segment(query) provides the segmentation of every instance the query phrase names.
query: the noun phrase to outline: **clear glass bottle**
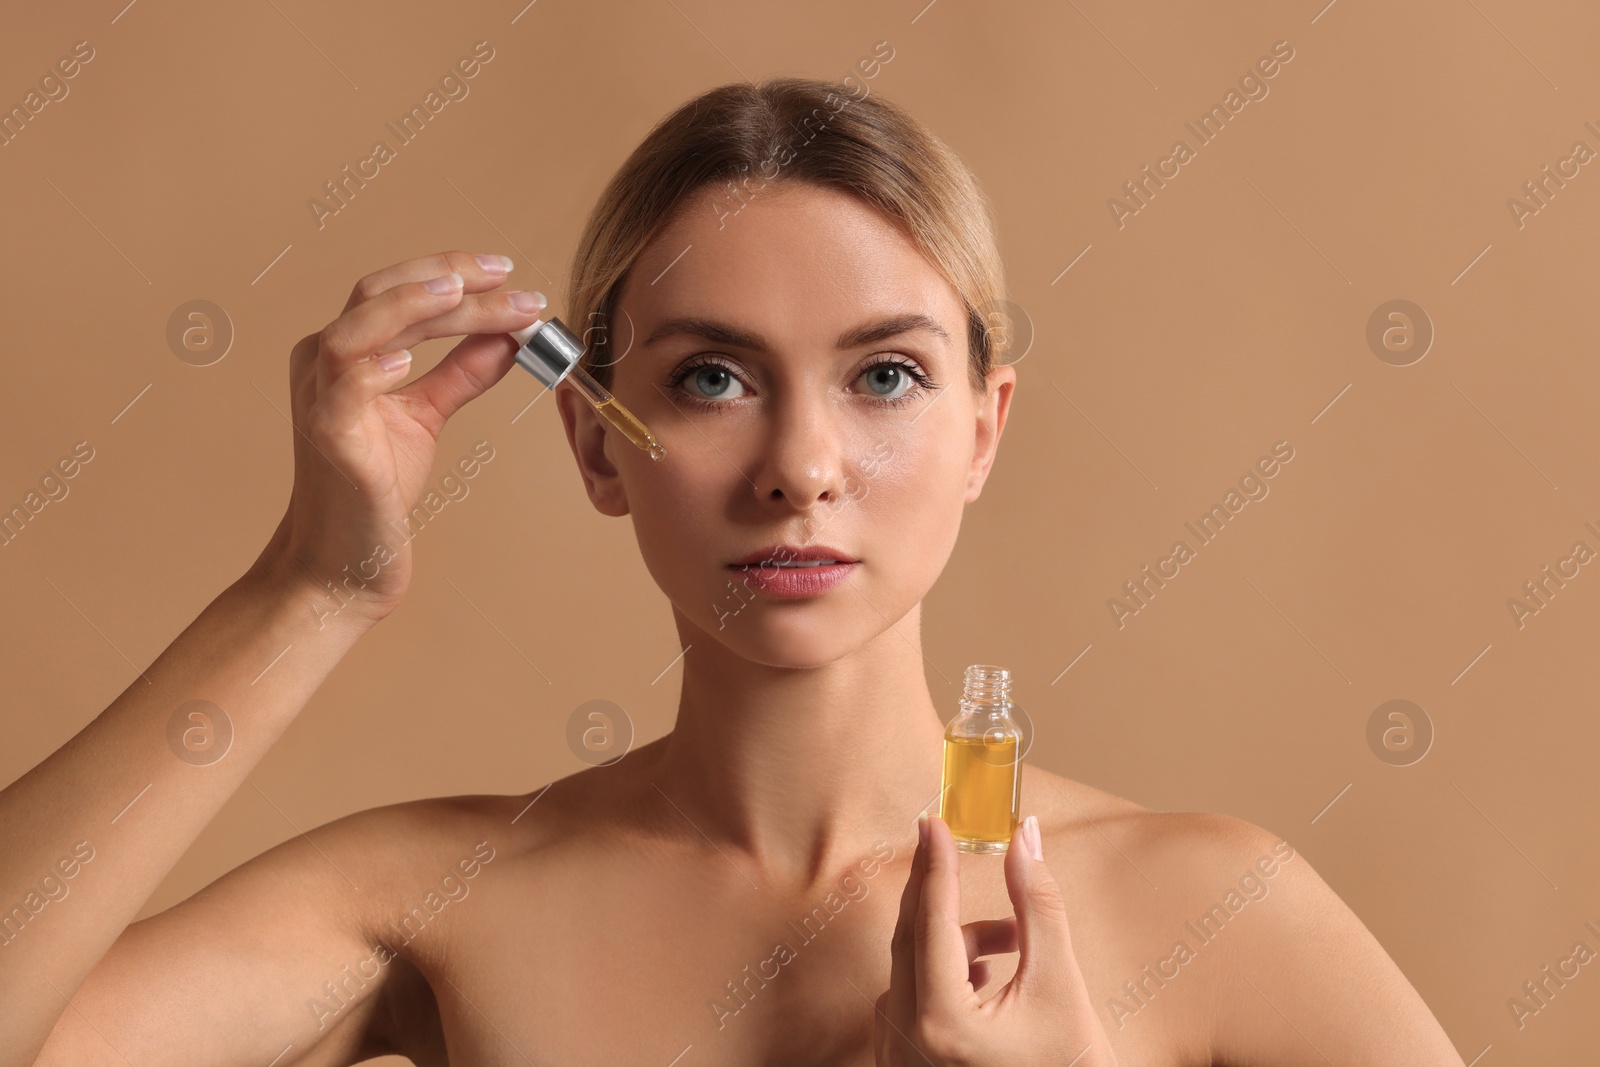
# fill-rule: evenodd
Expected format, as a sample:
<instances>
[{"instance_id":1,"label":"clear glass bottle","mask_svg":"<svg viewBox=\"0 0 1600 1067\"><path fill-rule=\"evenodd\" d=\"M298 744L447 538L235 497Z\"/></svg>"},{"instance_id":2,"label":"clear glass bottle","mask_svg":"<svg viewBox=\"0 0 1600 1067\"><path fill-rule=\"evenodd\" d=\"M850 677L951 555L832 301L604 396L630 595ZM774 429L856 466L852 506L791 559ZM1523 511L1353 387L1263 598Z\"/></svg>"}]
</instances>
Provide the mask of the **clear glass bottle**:
<instances>
[{"instance_id":1,"label":"clear glass bottle","mask_svg":"<svg viewBox=\"0 0 1600 1067\"><path fill-rule=\"evenodd\" d=\"M1009 670L991 665L976 664L966 667L960 711L946 726L939 816L951 829L959 851L971 853L1005 853L1019 820L1021 729L1011 715L1011 676Z\"/></svg>"}]
</instances>

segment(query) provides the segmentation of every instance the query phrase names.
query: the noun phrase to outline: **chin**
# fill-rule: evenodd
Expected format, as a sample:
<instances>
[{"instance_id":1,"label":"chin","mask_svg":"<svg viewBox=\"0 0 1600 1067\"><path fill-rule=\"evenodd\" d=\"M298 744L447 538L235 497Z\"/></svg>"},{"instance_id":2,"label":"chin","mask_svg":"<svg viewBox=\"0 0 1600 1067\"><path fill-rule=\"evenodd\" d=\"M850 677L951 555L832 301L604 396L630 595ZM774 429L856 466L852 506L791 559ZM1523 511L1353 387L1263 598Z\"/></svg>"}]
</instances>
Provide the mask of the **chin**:
<instances>
[{"instance_id":1,"label":"chin","mask_svg":"<svg viewBox=\"0 0 1600 1067\"><path fill-rule=\"evenodd\" d=\"M836 606L820 604L821 597L777 603L751 603L734 615L696 620L709 637L746 660L768 666L803 669L823 666L851 654L875 636L864 618L846 617Z\"/></svg>"},{"instance_id":2,"label":"chin","mask_svg":"<svg viewBox=\"0 0 1600 1067\"><path fill-rule=\"evenodd\" d=\"M842 585L818 596L802 598L772 598L758 594L744 601L731 594L724 600L691 610L676 606L677 614L705 635L698 639L714 641L747 661L767 666L803 669L821 667L849 656L877 640L904 640L890 629L922 600L914 584L910 587L872 590L870 604L861 591Z\"/></svg>"}]
</instances>

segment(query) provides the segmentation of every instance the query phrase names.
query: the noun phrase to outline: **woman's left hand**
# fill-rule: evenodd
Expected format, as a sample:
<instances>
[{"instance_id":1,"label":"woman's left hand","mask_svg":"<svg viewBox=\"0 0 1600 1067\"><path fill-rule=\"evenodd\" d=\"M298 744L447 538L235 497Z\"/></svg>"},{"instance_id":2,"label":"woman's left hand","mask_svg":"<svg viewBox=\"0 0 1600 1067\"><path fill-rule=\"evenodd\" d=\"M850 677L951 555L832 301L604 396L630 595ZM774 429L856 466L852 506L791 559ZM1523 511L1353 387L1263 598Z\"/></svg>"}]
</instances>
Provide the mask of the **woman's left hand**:
<instances>
[{"instance_id":1,"label":"woman's left hand","mask_svg":"<svg viewBox=\"0 0 1600 1067\"><path fill-rule=\"evenodd\" d=\"M1104 1027L1095 1013L1073 951L1063 894L1044 862L1036 816L1019 824L1005 857L1005 878L1016 917L960 924L960 891L955 841L947 825L935 815L919 817L920 835L891 947L891 986L876 1002L874 1049L877 1067L1046 1067L1117 1067ZM989 978L988 964L976 957L1021 950L1014 978L985 1002L976 994Z\"/></svg>"}]
</instances>

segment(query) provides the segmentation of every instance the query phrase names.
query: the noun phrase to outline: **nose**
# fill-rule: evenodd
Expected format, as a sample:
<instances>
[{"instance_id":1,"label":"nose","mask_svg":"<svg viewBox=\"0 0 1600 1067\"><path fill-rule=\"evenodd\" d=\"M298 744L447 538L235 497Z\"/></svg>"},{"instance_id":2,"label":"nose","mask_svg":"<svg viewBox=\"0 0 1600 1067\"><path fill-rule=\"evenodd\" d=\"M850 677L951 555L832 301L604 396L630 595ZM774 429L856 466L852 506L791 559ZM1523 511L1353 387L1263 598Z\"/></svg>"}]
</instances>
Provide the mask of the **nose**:
<instances>
[{"instance_id":1,"label":"nose","mask_svg":"<svg viewBox=\"0 0 1600 1067\"><path fill-rule=\"evenodd\" d=\"M822 506L837 506L844 500L848 475L844 458L848 449L840 414L826 398L810 394L810 390L788 390L772 408L769 423L762 438L760 454L751 477L758 503L785 503L796 512L805 513Z\"/></svg>"}]
</instances>

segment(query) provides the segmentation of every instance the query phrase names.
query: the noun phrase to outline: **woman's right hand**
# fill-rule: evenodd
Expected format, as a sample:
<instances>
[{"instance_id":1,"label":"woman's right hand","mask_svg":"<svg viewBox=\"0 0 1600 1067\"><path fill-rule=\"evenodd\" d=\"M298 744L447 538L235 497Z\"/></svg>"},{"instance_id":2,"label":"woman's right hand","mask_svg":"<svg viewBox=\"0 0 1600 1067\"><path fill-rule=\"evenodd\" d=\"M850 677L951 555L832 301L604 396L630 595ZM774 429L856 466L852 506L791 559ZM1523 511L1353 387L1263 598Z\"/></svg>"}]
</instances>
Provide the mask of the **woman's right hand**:
<instances>
[{"instance_id":1,"label":"woman's right hand","mask_svg":"<svg viewBox=\"0 0 1600 1067\"><path fill-rule=\"evenodd\" d=\"M300 339L290 354L290 396L294 429L294 485L286 513L253 570L277 579L325 590L325 583L363 582L353 606L375 623L396 606L409 585L412 562L404 525L431 471L439 435L449 416L497 382L511 368L517 345L506 333L531 324L544 310L542 294L494 290L507 278L508 259L452 251L409 260L369 274L357 282L342 313L319 332ZM399 389L410 367L408 348L425 339L467 334L434 368ZM402 361L387 369L378 361L390 353L402 353ZM512 301L527 297L530 306L521 309Z\"/></svg>"}]
</instances>

